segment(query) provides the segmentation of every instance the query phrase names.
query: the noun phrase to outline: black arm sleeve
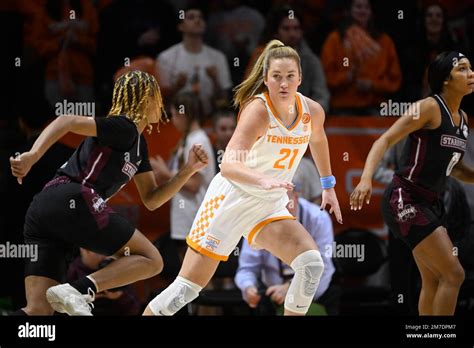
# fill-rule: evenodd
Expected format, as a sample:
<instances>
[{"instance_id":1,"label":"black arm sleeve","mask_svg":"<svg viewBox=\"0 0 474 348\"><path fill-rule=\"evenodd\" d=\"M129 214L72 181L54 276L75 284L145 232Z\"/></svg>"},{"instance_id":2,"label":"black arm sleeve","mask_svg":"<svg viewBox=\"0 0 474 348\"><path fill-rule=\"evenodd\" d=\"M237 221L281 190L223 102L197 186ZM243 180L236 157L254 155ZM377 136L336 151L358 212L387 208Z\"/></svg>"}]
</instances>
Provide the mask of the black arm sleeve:
<instances>
[{"instance_id":1,"label":"black arm sleeve","mask_svg":"<svg viewBox=\"0 0 474 348\"><path fill-rule=\"evenodd\" d=\"M120 151L127 151L134 143L138 135L138 131L133 121L124 116L112 116L108 117L99 117L95 118L97 130L97 138L100 145L109 146Z\"/></svg>"},{"instance_id":2,"label":"black arm sleeve","mask_svg":"<svg viewBox=\"0 0 474 348\"><path fill-rule=\"evenodd\" d=\"M141 157L142 157L141 162L138 169L136 173L137 174L149 171L153 171L149 161L147 144L145 139L141 134L140 136L140 149L139 149Z\"/></svg>"}]
</instances>

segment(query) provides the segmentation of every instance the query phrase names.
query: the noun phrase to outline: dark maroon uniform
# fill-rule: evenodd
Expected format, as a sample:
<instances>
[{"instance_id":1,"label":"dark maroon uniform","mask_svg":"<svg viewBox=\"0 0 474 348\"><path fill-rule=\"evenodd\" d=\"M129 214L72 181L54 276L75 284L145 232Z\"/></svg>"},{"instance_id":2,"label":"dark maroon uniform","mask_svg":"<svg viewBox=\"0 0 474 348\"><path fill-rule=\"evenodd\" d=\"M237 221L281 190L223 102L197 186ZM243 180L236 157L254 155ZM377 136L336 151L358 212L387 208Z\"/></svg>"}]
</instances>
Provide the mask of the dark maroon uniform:
<instances>
[{"instance_id":1,"label":"dark maroon uniform","mask_svg":"<svg viewBox=\"0 0 474 348\"><path fill-rule=\"evenodd\" d=\"M106 118L96 118L97 137L86 137L69 160L58 170L55 178L48 183L42 191L35 196L26 214L24 230L25 242L38 245L38 260L27 260L26 275L45 276L61 282L65 280L67 256L74 245L105 255L112 255L129 241L135 229L131 223L108 206L106 201L132 179L135 174L151 171L145 140L139 133L134 123L126 116L114 116Z\"/></svg>"},{"instance_id":2,"label":"dark maroon uniform","mask_svg":"<svg viewBox=\"0 0 474 348\"><path fill-rule=\"evenodd\" d=\"M444 225L444 209L441 198L446 186L447 179L455 165L462 160L466 149L469 129L464 115L460 110L461 120L459 124L455 123L443 99L438 95L432 96L437 102L441 112L441 125L435 130L421 129L410 134L402 155L400 168L395 174L392 182L385 191L382 201L382 214L390 230L398 237L404 240L412 249L421 241L438 227Z\"/></svg>"}]
</instances>

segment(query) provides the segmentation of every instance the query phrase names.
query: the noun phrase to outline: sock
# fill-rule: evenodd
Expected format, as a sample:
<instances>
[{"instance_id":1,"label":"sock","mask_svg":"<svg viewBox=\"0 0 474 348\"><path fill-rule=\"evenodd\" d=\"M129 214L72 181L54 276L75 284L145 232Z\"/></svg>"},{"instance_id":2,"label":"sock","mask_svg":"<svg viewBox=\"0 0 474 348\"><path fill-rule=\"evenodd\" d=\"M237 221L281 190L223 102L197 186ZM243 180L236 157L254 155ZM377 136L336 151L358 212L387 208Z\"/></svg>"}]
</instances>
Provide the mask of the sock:
<instances>
[{"instance_id":1,"label":"sock","mask_svg":"<svg viewBox=\"0 0 474 348\"><path fill-rule=\"evenodd\" d=\"M93 281L87 276L85 276L74 281L69 283L69 284L77 290L82 294L87 295L88 293L88 288L90 288L95 292L93 293L97 293L97 288L94 281Z\"/></svg>"},{"instance_id":2,"label":"sock","mask_svg":"<svg viewBox=\"0 0 474 348\"><path fill-rule=\"evenodd\" d=\"M28 314L24 311L21 309L18 310L9 314L9 316L28 316Z\"/></svg>"}]
</instances>

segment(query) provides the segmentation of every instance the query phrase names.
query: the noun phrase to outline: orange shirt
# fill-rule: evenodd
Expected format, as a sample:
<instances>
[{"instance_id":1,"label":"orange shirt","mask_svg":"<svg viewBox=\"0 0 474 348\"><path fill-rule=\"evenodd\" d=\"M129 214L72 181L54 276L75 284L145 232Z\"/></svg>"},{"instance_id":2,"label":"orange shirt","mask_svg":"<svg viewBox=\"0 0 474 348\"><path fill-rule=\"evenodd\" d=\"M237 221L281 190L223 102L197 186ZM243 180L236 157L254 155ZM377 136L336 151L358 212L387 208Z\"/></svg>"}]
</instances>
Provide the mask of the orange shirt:
<instances>
[{"instance_id":1,"label":"orange shirt","mask_svg":"<svg viewBox=\"0 0 474 348\"><path fill-rule=\"evenodd\" d=\"M360 47L355 46L356 49L352 49L342 40L338 31L333 31L328 37L322 48L321 59L326 76L326 80L331 92L331 99L330 103L332 108L361 108L373 106L378 106L386 94L395 92L399 89L401 82L401 73L398 58L394 44L390 37L383 33L376 39L371 39L368 35L363 39L366 41L358 43L364 45L370 44L378 49L369 48L372 53L360 62ZM369 92L358 91L356 84L357 79L371 80L372 88Z\"/></svg>"},{"instance_id":2,"label":"orange shirt","mask_svg":"<svg viewBox=\"0 0 474 348\"><path fill-rule=\"evenodd\" d=\"M80 84L91 85L93 80L93 70L91 58L95 52L96 44L96 34L98 30L98 20L96 10L91 1L85 0L81 0L82 11L82 15L76 14L77 22L86 22L86 28L78 28L74 30L74 39L68 39L67 28L54 30L50 27L60 23L51 19L44 8L35 17L32 28L32 35L31 40L36 50L40 56L47 60L46 71L46 80L57 80L60 73L75 82ZM74 19L69 19L72 8L65 6L62 10L62 15L61 22L74 21Z\"/></svg>"}]
</instances>

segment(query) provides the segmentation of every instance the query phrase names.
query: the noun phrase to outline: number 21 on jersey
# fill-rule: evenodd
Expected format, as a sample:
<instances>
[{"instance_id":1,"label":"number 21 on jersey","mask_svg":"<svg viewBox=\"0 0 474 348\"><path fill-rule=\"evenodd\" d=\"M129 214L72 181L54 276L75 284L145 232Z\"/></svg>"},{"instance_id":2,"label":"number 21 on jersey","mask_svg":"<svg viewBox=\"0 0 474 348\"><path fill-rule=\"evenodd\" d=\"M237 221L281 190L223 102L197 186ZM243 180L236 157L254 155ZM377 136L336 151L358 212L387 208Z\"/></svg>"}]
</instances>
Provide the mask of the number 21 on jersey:
<instances>
[{"instance_id":1,"label":"number 21 on jersey","mask_svg":"<svg viewBox=\"0 0 474 348\"><path fill-rule=\"evenodd\" d=\"M299 149L293 149L293 152L291 149L287 148L282 148L280 151L280 155L284 155L281 157L275 162L273 167L277 169L286 169L290 170L292 167L299 151ZM291 156L290 160L286 161L290 156Z\"/></svg>"}]
</instances>

